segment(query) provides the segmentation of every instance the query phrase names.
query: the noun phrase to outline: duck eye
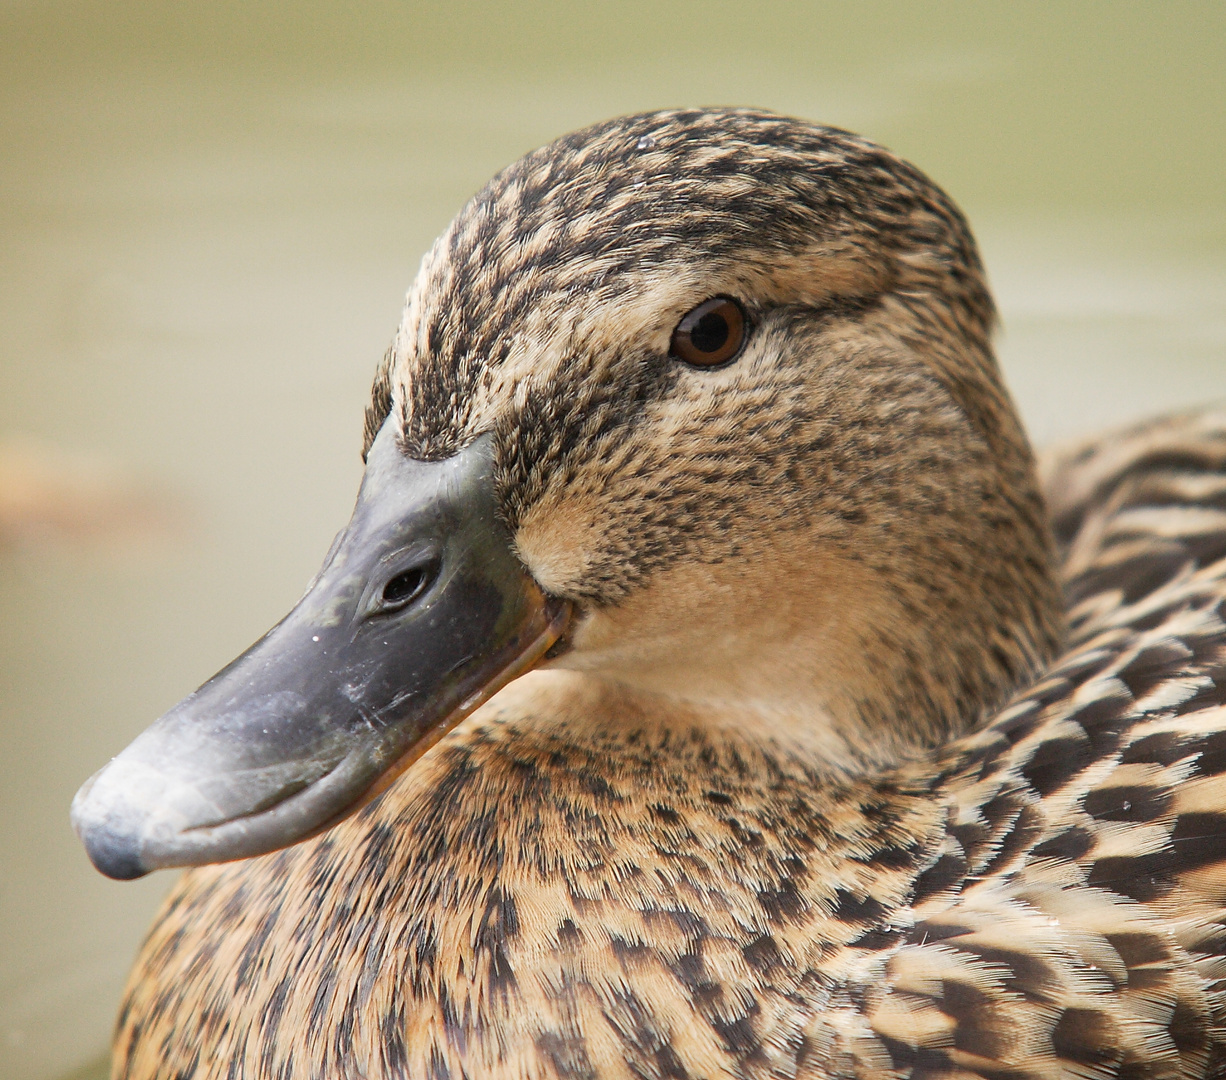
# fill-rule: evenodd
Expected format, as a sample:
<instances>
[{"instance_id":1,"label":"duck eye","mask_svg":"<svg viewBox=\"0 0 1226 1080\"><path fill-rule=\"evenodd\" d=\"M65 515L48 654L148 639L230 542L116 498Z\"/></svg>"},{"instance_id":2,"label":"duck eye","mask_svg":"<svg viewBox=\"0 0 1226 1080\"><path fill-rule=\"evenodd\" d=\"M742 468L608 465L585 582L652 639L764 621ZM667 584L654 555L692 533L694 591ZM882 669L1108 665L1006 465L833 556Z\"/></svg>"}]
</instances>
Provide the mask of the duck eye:
<instances>
[{"instance_id":1,"label":"duck eye","mask_svg":"<svg viewBox=\"0 0 1226 1080\"><path fill-rule=\"evenodd\" d=\"M701 367L711 367L727 363L739 353L744 343L746 323L743 309L737 301L727 297L715 297L694 308L681 319L673 333L670 345L671 354L689 364Z\"/></svg>"}]
</instances>

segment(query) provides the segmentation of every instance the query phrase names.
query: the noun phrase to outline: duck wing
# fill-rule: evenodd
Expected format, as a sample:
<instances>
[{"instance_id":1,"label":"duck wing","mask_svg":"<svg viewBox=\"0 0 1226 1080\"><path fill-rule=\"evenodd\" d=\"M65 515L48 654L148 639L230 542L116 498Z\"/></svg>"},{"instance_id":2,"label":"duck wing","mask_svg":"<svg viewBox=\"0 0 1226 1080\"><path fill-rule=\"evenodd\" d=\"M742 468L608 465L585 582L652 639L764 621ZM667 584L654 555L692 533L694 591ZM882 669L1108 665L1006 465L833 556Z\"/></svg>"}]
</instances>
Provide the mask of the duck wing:
<instances>
[{"instance_id":1,"label":"duck wing","mask_svg":"<svg viewBox=\"0 0 1226 1080\"><path fill-rule=\"evenodd\" d=\"M943 785L950 802L944 845L919 879L910 910L894 912L894 944L871 953L850 948L831 964L833 995L811 1034L826 1046L823 1072L904 1076L1192 1078L1226 1075L1226 599L1226 411L1180 415L1062 452L1045 462L1048 497L1064 563L1070 630L1068 649L1051 672L980 731L951 748Z\"/></svg>"}]
</instances>

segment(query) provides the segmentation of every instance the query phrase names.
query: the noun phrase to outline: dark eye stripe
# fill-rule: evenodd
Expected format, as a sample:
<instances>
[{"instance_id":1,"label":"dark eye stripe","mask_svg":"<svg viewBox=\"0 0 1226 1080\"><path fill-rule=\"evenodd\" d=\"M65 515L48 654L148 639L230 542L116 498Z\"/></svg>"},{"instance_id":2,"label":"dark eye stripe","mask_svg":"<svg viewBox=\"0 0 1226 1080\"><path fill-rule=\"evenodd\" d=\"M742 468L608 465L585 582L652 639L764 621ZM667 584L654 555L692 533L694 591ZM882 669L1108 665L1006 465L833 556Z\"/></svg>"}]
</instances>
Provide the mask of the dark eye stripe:
<instances>
[{"instance_id":1,"label":"dark eye stripe","mask_svg":"<svg viewBox=\"0 0 1226 1080\"><path fill-rule=\"evenodd\" d=\"M670 354L695 367L711 367L721 365L731 360L741 351L746 335L746 322L743 309L737 301L728 297L715 297L694 308L681 319L673 333L670 345Z\"/></svg>"}]
</instances>

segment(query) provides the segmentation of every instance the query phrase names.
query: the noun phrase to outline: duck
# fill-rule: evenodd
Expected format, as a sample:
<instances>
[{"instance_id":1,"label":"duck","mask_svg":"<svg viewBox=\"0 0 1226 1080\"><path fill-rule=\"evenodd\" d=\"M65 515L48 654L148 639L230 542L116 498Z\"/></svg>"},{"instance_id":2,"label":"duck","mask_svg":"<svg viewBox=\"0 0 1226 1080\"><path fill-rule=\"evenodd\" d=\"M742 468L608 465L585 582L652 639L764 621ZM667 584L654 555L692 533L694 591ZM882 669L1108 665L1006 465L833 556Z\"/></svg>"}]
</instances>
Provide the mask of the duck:
<instances>
[{"instance_id":1,"label":"duck","mask_svg":"<svg viewBox=\"0 0 1226 1080\"><path fill-rule=\"evenodd\" d=\"M1226 412L1208 408L1150 421L1035 458L992 352L995 306L965 217L931 179L890 151L846 131L754 109L654 111L598 123L524 156L475 195L425 256L364 415L365 472L354 513L297 607L252 648L156 722L83 786L72 821L96 867L119 880L183 866L139 952L121 1002L112 1051L116 1079L795 1080L1182 1080L1226 1076Z\"/></svg>"}]
</instances>

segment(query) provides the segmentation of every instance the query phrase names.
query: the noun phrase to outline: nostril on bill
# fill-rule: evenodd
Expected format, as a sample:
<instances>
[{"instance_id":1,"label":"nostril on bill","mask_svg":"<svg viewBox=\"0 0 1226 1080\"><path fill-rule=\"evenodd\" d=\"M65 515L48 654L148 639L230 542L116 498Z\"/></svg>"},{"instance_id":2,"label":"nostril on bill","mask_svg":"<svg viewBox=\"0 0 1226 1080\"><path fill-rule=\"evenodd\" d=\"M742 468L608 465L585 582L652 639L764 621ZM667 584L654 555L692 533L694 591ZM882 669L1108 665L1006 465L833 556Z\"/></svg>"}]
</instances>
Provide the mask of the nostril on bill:
<instances>
[{"instance_id":1,"label":"nostril on bill","mask_svg":"<svg viewBox=\"0 0 1226 1080\"><path fill-rule=\"evenodd\" d=\"M381 611L386 612L398 610L406 606L425 592L437 575L438 565L435 561L423 565L409 568L393 576L385 585L381 594Z\"/></svg>"}]
</instances>

